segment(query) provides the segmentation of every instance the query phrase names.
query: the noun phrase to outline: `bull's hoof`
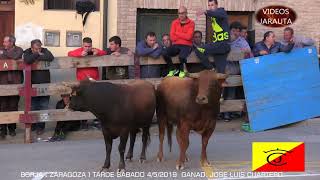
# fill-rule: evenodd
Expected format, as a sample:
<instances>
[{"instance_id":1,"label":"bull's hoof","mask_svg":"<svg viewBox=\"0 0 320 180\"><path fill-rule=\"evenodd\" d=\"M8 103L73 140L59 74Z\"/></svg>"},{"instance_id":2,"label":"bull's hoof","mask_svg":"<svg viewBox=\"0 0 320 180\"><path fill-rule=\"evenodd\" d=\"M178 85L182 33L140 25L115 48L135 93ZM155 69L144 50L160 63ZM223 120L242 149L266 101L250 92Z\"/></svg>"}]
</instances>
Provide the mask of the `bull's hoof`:
<instances>
[{"instance_id":1,"label":"bull's hoof","mask_svg":"<svg viewBox=\"0 0 320 180\"><path fill-rule=\"evenodd\" d=\"M176 167L177 170L183 170L185 168L183 164L177 164Z\"/></svg>"},{"instance_id":2,"label":"bull's hoof","mask_svg":"<svg viewBox=\"0 0 320 180\"><path fill-rule=\"evenodd\" d=\"M131 162L132 162L132 158L126 157L126 161Z\"/></svg>"},{"instance_id":3,"label":"bull's hoof","mask_svg":"<svg viewBox=\"0 0 320 180\"><path fill-rule=\"evenodd\" d=\"M209 161L205 160L200 162L202 167L207 167L211 166L211 163Z\"/></svg>"},{"instance_id":4,"label":"bull's hoof","mask_svg":"<svg viewBox=\"0 0 320 180\"><path fill-rule=\"evenodd\" d=\"M147 160L145 159L141 159L138 161L142 164Z\"/></svg>"},{"instance_id":5,"label":"bull's hoof","mask_svg":"<svg viewBox=\"0 0 320 180\"><path fill-rule=\"evenodd\" d=\"M109 168L102 167L99 172L102 172L106 170L109 170Z\"/></svg>"},{"instance_id":6,"label":"bull's hoof","mask_svg":"<svg viewBox=\"0 0 320 180\"><path fill-rule=\"evenodd\" d=\"M157 162L162 162L163 160L163 158L157 157Z\"/></svg>"},{"instance_id":7,"label":"bull's hoof","mask_svg":"<svg viewBox=\"0 0 320 180\"><path fill-rule=\"evenodd\" d=\"M185 158L185 162L189 162L190 159L187 157Z\"/></svg>"},{"instance_id":8,"label":"bull's hoof","mask_svg":"<svg viewBox=\"0 0 320 180\"><path fill-rule=\"evenodd\" d=\"M126 160L132 161L133 155L128 153L126 157Z\"/></svg>"},{"instance_id":9,"label":"bull's hoof","mask_svg":"<svg viewBox=\"0 0 320 180\"><path fill-rule=\"evenodd\" d=\"M119 169L121 168L117 169L117 173L124 173L125 171L125 169Z\"/></svg>"}]
</instances>

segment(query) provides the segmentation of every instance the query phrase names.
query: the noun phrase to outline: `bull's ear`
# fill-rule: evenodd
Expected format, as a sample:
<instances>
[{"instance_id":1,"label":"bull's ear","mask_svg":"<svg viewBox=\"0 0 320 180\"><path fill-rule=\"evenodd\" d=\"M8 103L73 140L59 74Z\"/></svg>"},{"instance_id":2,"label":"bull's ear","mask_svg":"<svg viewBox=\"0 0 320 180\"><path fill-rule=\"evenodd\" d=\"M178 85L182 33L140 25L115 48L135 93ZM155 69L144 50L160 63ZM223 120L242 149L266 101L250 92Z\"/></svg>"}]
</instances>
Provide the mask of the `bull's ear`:
<instances>
[{"instance_id":1,"label":"bull's ear","mask_svg":"<svg viewBox=\"0 0 320 180\"><path fill-rule=\"evenodd\" d=\"M228 76L228 74L217 73L216 76L216 77L218 81L220 86L222 87L226 87L228 84L226 80Z\"/></svg>"},{"instance_id":2,"label":"bull's ear","mask_svg":"<svg viewBox=\"0 0 320 180\"><path fill-rule=\"evenodd\" d=\"M80 86L80 84L79 83L73 84L75 83L62 82L62 84L66 87L70 89L69 92L71 92L71 95L73 95L73 93L79 90Z\"/></svg>"},{"instance_id":3,"label":"bull's ear","mask_svg":"<svg viewBox=\"0 0 320 180\"><path fill-rule=\"evenodd\" d=\"M186 76L190 78L197 79L201 76L200 75L199 73L187 73L187 75Z\"/></svg>"},{"instance_id":4,"label":"bull's ear","mask_svg":"<svg viewBox=\"0 0 320 180\"><path fill-rule=\"evenodd\" d=\"M216 74L216 78L220 80L224 79L224 80L230 75L226 74L218 73Z\"/></svg>"}]
</instances>

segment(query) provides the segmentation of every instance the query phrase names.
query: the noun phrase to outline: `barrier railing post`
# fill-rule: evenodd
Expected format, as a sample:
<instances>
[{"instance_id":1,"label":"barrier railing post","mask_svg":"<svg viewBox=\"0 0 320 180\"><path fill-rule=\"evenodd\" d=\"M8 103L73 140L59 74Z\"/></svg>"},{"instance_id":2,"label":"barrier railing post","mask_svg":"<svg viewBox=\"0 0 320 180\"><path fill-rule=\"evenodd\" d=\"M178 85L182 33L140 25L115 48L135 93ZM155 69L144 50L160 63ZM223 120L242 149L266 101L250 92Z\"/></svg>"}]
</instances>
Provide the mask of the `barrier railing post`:
<instances>
[{"instance_id":1,"label":"barrier railing post","mask_svg":"<svg viewBox=\"0 0 320 180\"><path fill-rule=\"evenodd\" d=\"M31 75L31 65L27 64L26 63L24 67L25 73L25 77L24 86L21 90L20 88L20 96L24 96L25 103L24 114L21 114L20 117L20 122L25 123L25 143L32 143L31 127L33 120L31 113L30 115L29 113L31 109L31 98L36 94L34 90L33 88L32 90Z\"/></svg>"},{"instance_id":2,"label":"barrier railing post","mask_svg":"<svg viewBox=\"0 0 320 180\"><path fill-rule=\"evenodd\" d=\"M135 79L140 79L141 76L140 71L140 61L139 56L135 54L134 57L134 65L135 75Z\"/></svg>"}]
</instances>

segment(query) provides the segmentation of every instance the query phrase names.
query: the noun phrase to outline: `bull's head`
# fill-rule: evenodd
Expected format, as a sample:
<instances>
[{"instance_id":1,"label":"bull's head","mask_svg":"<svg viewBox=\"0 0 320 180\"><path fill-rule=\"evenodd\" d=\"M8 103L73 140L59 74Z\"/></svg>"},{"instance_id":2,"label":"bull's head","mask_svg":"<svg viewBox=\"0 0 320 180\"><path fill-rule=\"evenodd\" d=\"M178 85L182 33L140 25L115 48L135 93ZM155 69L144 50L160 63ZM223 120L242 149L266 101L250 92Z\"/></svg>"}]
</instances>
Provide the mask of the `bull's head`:
<instances>
[{"instance_id":1,"label":"bull's head","mask_svg":"<svg viewBox=\"0 0 320 180\"><path fill-rule=\"evenodd\" d=\"M189 72L188 77L196 79L198 79L198 93L196 97L196 103L201 104L208 104L211 96L219 96L216 98L220 98L221 93L221 89L228 75L226 74L216 73L215 71L209 70L205 70L198 73L190 73Z\"/></svg>"},{"instance_id":2,"label":"bull's head","mask_svg":"<svg viewBox=\"0 0 320 180\"><path fill-rule=\"evenodd\" d=\"M80 84L71 84L63 83L64 85L65 86L71 89L71 97L70 102L68 106L69 110L82 111L84 112L89 110L89 109L86 103L85 98L83 94L84 94L84 90L89 83L94 82L89 79L83 81L81 81Z\"/></svg>"}]
</instances>

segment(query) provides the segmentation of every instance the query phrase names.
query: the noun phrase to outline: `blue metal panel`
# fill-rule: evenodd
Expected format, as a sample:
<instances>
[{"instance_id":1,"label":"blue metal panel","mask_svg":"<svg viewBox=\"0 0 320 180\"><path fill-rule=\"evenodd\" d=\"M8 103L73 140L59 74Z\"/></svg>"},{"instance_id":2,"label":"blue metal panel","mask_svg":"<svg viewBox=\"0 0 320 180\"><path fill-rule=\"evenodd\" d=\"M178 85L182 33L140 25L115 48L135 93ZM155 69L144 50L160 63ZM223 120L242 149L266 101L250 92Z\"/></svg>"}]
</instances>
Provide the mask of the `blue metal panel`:
<instances>
[{"instance_id":1,"label":"blue metal panel","mask_svg":"<svg viewBox=\"0 0 320 180\"><path fill-rule=\"evenodd\" d=\"M307 47L309 48L296 49L289 53L280 53L242 60L240 63L241 67L242 77L251 129L254 131L260 131L277 127L304 120L315 117L320 116L320 79L319 64L317 55L317 51L315 47Z\"/></svg>"}]
</instances>

